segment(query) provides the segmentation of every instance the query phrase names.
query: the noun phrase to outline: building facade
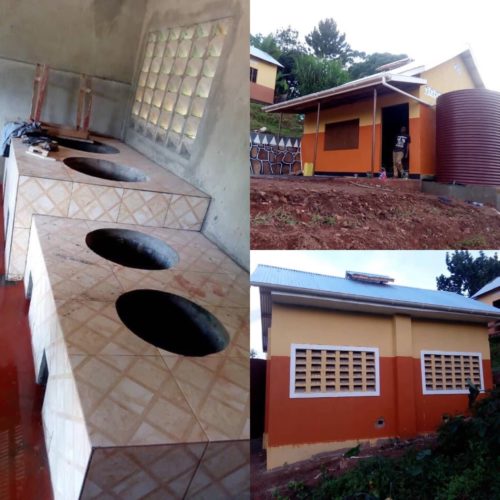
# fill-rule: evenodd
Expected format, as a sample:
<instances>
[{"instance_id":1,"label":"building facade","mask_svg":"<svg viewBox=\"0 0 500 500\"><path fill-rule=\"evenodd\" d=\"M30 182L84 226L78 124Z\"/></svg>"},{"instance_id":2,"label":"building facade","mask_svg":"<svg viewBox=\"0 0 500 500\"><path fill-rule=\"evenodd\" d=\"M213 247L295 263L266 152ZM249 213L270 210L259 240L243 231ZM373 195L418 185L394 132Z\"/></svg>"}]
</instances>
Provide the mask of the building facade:
<instances>
[{"instance_id":1,"label":"building facade","mask_svg":"<svg viewBox=\"0 0 500 500\"><path fill-rule=\"evenodd\" d=\"M345 279L259 265L252 277L252 284L260 287L263 342L267 355L266 403L264 443L267 449L267 467L271 468L308 458L317 453L354 446L361 441L374 442L384 438L407 438L433 432L447 416L465 412L468 406L468 378L483 392L492 387L492 378L487 322L500 316L495 308L456 294L389 285L390 278L352 273Z\"/></svg>"},{"instance_id":2,"label":"building facade","mask_svg":"<svg viewBox=\"0 0 500 500\"><path fill-rule=\"evenodd\" d=\"M302 113L306 116L302 143L303 161L314 163L316 174L377 174L383 167L388 174L392 174L392 151L396 136L402 126L406 127L411 138L409 154L405 167L413 177L435 176L436 170L436 101L439 95L458 89L485 88L470 52L466 50L452 58L429 65L421 65L415 62L402 61L399 67L394 63L379 68L379 73L334 88L267 107L265 111L281 113Z\"/></svg>"},{"instance_id":3,"label":"building facade","mask_svg":"<svg viewBox=\"0 0 500 500\"><path fill-rule=\"evenodd\" d=\"M265 52L252 46L250 48L250 95L251 101L264 104L272 104L274 101L274 97L276 82L278 68L283 67L277 60Z\"/></svg>"}]
</instances>

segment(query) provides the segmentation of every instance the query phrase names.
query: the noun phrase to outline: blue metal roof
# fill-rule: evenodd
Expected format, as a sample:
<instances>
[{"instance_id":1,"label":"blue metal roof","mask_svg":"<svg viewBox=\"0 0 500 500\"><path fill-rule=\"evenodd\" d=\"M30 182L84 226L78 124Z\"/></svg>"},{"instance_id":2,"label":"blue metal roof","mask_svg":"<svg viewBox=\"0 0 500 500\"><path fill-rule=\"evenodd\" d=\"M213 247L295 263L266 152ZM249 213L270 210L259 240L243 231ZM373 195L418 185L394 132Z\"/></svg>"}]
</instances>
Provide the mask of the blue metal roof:
<instances>
[{"instance_id":1,"label":"blue metal roof","mask_svg":"<svg viewBox=\"0 0 500 500\"><path fill-rule=\"evenodd\" d=\"M283 67L284 66L278 62L280 61L278 61L270 55L264 51L253 46L250 46L250 55L262 60L279 67Z\"/></svg>"},{"instance_id":2,"label":"blue metal roof","mask_svg":"<svg viewBox=\"0 0 500 500\"><path fill-rule=\"evenodd\" d=\"M500 276L499 276L487 284L472 296L472 298L475 298L483 295L495 290L496 289L500 288Z\"/></svg>"},{"instance_id":3,"label":"blue metal roof","mask_svg":"<svg viewBox=\"0 0 500 500\"><path fill-rule=\"evenodd\" d=\"M422 308L442 309L491 315L495 314L500 317L500 310L475 300L452 292L438 291L388 284L369 283L331 276L264 265L259 265L251 277L251 284L275 290L279 289L294 293L308 293L315 295L352 298L366 302L400 304L405 306L412 305Z\"/></svg>"}]
</instances>

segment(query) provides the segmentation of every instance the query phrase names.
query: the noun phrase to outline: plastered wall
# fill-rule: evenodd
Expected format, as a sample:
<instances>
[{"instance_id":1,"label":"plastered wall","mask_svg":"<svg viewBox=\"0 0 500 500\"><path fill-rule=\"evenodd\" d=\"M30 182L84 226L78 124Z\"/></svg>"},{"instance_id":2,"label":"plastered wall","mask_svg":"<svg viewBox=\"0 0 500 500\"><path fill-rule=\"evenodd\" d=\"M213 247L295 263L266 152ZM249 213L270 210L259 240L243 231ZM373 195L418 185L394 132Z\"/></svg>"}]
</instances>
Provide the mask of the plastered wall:
<instances>
[{"instance_id":1,"label":"plastered wall","mask_svg":"<svg viewBox=\"0 0 500 500\"><path fill-rule=\"evenodd\" d=\"M247 269L249 264L248 203L249 178L247 168L248 164L249 96L248 73L248 52L249 8L245 0L205 0L189 3L178 0L149 0L147 7L141 39L141 49L137 56L134 80L134 91L137 84L146 38L151 31L190 25L231 17L230 29L227 34L220 60L193 147L189 159L170 150L163 144L156 143L127 125L125 139L127 143L156 162L188 181L211 196L212 200L202 232Z\"/></svg>"}]
</instances>

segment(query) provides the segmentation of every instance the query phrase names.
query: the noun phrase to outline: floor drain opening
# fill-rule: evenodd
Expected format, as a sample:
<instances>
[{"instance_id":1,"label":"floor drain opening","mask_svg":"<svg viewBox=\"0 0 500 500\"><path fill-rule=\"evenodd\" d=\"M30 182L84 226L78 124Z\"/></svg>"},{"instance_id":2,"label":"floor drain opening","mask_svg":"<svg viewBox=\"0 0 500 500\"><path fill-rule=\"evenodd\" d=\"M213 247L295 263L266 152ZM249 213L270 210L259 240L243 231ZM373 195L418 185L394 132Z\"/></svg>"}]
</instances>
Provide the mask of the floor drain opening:
<instances>
[{"instance_id":1,"label":"floor drain opening","mask_svg":"<svg viewBox=\"0 0 500 500\"><path fill-rule=\"evenodd\" d=\"M126 267L150 270L157 270L168 269L176 265L179 259L177 252L162 240L141 232L127 229L103 228L88 233L85 240L87 245L93 252L106 259Z\"/></svg>"},{"instance_id":2,"label":"floor drain opening","mask_svg":"<svg viewBox=\"0 0 500 500\"><path fill-rule=\"evenodd\" d=\"M128 292L120 296L116 302L116 310L123 323L135 334L147 342L157 347L179 355L199 357L220 352L228 346L230 340L227 331L217 318L205 309L191 301L175 294L154 290L142 289Z\"/></svg>"},{"instance_id":3,"label":"floor drain opening","mask_svg":"<svg viewBox=\"0 0 500 500\"><path fill-rule=\"evenodd\" d=\"M81 173L91 176L105 179L126 182L143 182L150 179L138 169L133 167L123 165L106 160L82 157L70 157L63 160L63 163L70 168Z\"/></svg>"},{"instance_id":4,"label":"floor drain opening","mask_svg":"<svg viewBox=\"0 0 500 500\"><path fill-rule=\"evenodd\" d=\"M95 140L91 142L59 137L50 137L54 140L57 141L60 146L66 147L71 149L93 153L104 154L116 154L120 152L116 147L100 142Z\"/></svg>"}]
</instances>

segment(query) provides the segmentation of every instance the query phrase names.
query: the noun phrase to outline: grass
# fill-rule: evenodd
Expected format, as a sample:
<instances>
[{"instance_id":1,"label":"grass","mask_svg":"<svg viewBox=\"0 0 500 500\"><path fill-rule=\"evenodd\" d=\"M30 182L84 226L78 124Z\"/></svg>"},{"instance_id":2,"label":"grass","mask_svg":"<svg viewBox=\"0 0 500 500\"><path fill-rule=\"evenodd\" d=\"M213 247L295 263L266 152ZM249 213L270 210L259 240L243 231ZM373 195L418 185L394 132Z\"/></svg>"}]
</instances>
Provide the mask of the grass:
<instances>
[{"instance_id":1,"label":"grass","mask_svg":"<svg viewBox=\"0 0 500 500\"><path fill-rule=\"evenodd\" d=\"M252 220L252 224L257 225L265 225L270 224L273 220L280 224L294 225L298 222L293 216L286 212L287 211L281 207L275 210L265 213L259 213L254 216Z\"/></svg>"},{"instance_id":2,"label":"grass","mask_svg":"<svg viewBox=\"0 0 500 500\"><path fill-rule=\"evenodd\" d=\"M488 244L486 240L483 235L476 235L478 236L473 236L462 240L452 245L453 249L467 249L474 248L483 249L488 247Z\"/></svg>"},{"instance_id":3,"label":"grass","mask_svg":"<svg viewBox=\"0 0 500 500\"><path fill-rule=\"evenodd\" d=\"M262 105L255 103L250 103L250 130L254 131L266 126L267 131L265 132L277 135L279 131L279 114L273 113L267 113L261 110ZM280 135L283 137L294 137L301 138L303 131L303 122L300 118L300 115L283 114L281 131Z\"/></svg>"},{"instance_id":4,"label":"grass","mask_svg":"<svg viewBox=\"0 0 500 500\"><path fill-rule=\"evenodd\" d=\"M337 224L337 219L335 216L325 215L325 216L318 214L313 214L311 218L311 223L315 224L332 226Z\"/></svg>"},{"instance_id":5,"label":"grass","mask_svg":"<svg viewBox=\"0 0 500 500\"><path fill-rule=\"evenodd\" d=\"M440 427L436 446L422 450L412 449L399 458L391 458L380 456L361 460L358 466L337 478L322 472L319 482L314 486L308 486L302 482L294 481L289 484L285 491L275 491L273 497L283 499L352 499L381 500L389 498L393 500L425 500L429 499L444 500L478 500L500 498L500 454L500 389L495 389L487 397L475 403L470 416L452 416Z\"/></svg>"}]
</instances>

